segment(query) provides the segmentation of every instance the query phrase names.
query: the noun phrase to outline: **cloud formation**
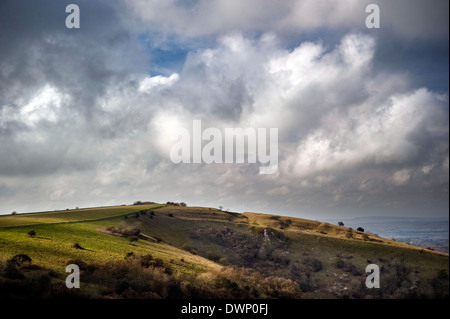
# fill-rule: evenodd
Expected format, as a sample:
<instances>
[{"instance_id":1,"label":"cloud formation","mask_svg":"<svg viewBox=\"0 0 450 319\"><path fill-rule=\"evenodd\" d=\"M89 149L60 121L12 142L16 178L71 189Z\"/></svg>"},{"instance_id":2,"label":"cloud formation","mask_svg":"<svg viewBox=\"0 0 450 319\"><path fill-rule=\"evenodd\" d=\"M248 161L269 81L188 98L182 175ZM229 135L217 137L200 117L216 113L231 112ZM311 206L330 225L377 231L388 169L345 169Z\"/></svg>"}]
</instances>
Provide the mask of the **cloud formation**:
<instances>
[{"instance_id":1,"label":"cloud formation","mask_svg":"<svg viewBox=\"0 0 450 319\"><path fill-rule=\"evenodd\" d=\"M359 215L382 211L391 214L420 215L425 208L437 215L446 213L448 206L448 144L449 128L448 93L416 85L416 73L396 68L380 68L380 47L385 43L380 33L366 33L356 12L364 11L364 1L290 1L276 2L198 1L139 1L80 3L82 15L81 29L73 32L63 28L65 2L42 1L40 14L33 18L30 9L11 0L1 2L0 55L0 207L2 213L92 205L129 203L135 200L178 201L214 206L222 205L231 209L268 211L307 217L336 214ZM279 128L279 172L269 176L258 175L259 164L172 164L169 152L174 142L168 137L175 127L191 128L193 119L201 119L204 127ZM449 4L436 0L437 5L425 11L425 1L416 1L412 4L380 2L383 11L392 6L396 16L386 14L382 21L402 41L418 41L422 44L449 33L441 27L449 18L437 10ZM188 51L182 69L165 74L148 74L149 63L156 61L143 40L153 41L146 31L154 27L154 46L183 46ZM324 36L297 40L297 35L310 34L320 29ZM412 18L423 9L425 15L415 22L401 18L408 13ZM14 12L19 12L17 20L6 18ZM327 41L326 32L333 33L333 41Z\"/></svg>"},{"instance_id":2,"label":"cloud formation","mask_svg":"<svg viewBox=\"0 0 450 319\"><path fill-rule=\"evenodd\" d=\"M365 28L365 11L368 4L375 3L379 6L382 13L382 24L399 36L409 38L415 38L444 37L448 36L448 1L442 0L434 0L429 2L420 0L380 0L375 2L370 0L289 0L285 1L259 0L242 1L238 0L218 0L214 1L202 0L183 1L175 0L126 0L128 7L150 28L155 28L167 33L174 33L181 37L194 37L212 35L219 35L237 31L246 32L276 32L280 34L304 33L323 28L348 32L356 29L361 30Z\"/></svg>"}]
</instances>

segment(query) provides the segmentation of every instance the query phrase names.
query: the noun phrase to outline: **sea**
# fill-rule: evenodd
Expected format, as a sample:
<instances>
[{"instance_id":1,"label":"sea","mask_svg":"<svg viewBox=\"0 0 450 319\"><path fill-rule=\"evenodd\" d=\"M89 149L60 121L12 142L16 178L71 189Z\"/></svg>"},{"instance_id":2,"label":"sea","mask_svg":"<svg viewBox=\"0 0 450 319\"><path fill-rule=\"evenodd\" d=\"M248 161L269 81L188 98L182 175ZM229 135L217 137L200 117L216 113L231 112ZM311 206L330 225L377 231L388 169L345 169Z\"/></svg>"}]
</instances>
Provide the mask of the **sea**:
<instances>
[{"instance_id":1,"label":"sea","mask_svg":"<svg viewBox=\"0 0 450 319\"><path fill-rule=\"evenodd\" d=\"M354 230L360 227L364 228L365 232L369 232L388 239L395 239L396 241L408 243L416 246L433 249L442 252L449 253L449 219L431 219L408 217L360 217L358 218L335 220L327 220L325 221L336 225L340 220L344 223L346 227L352 227Z\"/></svg>"}]
</instances>

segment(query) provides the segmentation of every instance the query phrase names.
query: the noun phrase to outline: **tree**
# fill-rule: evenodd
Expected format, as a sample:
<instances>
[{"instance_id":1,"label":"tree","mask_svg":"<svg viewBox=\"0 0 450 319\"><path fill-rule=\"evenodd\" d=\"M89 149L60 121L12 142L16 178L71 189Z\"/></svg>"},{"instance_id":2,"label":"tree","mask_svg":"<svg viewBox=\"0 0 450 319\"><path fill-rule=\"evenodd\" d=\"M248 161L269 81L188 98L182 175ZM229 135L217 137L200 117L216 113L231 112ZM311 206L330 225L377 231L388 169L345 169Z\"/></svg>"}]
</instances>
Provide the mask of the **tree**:
<instances>
[{"instance_id":1,"label":"tree","mask_svg":"<svg viewBox=\"0 0 450 319\"><path fill-rule=\"evenodd\" d=\"M12 215L16 215L17 213L18 212L14 211L10 214Z\"/></svg>"},{"instance_id":2,"label":"tree","mask_svg":"<svg viewBox=\"0 0 450 319\"><path fill-rule=\"evenodd\" d=\"M344 223L342 222L338 222L338 226L339 226L343 227L344 225Z\"/></svg>"},{"instance_id":3,"label":"tree","mask_svg":"<svg viewBox=\"0 0 450 319\"><path fill-rule=\"evenodd\" d=\"M359 228L358 226L357 231L364 232L364 228L360 227Z\"/></svg>"},{"instance_id":4,"label":"tree","mask_svg":"<svg viewBox=\"0 0 450 319\"><path fill-rule=\"evenodd\" d=\"M218 206L219 210L222 211L223 210L223 206Z\"/></svg>"},{"instance_id":5,"label":"tree","mask_svg":"<svg viewBox=\"0 0 450 319\"><path fill-rule=\"evenodd\" d=\"M185 207L188 205L186 203L182 202L180 204L181 207Z\"/></svg>"},{"instance_id":6,"label":"tree","mask_svg":"<svg viewBox=\"0 0 450 319\"><path fill-rule=\"evenodd\" d=\"M35 230L31 230L27 233L28 235L28 237L33 238L36 236L36 231Z\"/></svg>"}]
</instances>

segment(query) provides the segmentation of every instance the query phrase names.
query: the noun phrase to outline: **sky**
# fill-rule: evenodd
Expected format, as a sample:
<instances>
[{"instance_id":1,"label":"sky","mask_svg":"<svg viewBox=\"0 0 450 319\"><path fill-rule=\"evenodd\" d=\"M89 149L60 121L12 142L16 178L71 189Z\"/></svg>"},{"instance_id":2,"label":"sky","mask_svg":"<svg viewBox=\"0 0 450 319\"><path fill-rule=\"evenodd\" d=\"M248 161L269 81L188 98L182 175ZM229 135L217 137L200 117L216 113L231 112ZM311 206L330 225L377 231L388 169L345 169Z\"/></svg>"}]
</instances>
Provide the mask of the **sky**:
<instances>
[{"instance_id":1,"label":"sky","mask_svg":"<svg viewBox=\"0 0 450 319\"><path fill-rule=\"evenodd\" d=\"M0 214L134 203L138 200L159 202L183 201L190 205L218 207L240 212L251 211L318 219L376 216L448 217L449 192L449 2L445 0L185 0L120 0L114 1L60 0L0 0ZM259 163L205 164L173 163L169 155L175 141L169 136L179 127L192 128L193 120L202 120L202 128L278 128L278 172L270 175L259 175ZM380 7L380 29L367 29L365 8L372 2ZM66 5L76 3L80 9L80 28L66 29Z\"/></svg>"}]
</instances>

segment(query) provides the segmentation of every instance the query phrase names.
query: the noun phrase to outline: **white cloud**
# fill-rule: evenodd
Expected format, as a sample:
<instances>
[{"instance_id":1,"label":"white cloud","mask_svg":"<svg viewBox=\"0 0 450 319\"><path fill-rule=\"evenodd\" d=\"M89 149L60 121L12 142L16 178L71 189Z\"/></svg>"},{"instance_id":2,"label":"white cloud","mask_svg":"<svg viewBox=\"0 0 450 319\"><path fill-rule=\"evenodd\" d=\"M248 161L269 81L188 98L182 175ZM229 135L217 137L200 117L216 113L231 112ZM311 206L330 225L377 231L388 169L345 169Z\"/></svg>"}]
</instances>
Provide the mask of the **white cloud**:
<instances>
[{"instance_id":1,"label":"white cloud","mask_svg":"<svg viewBox=\"0 0 450 319\"><path fill-rule=\"evenodd\" d=\"M95 106L101 110L92 122L65 122L64 135L59 127L62 121L69 119L65 104L66 97L56 89L38 93L22 117L17 118L12 107L1 109L3 128L8 121L19 120L28 123L27 117L36 112L41 120L54 111L56 121L47 127L38 125L29 133L17 132L13 141L22 139L24 144L0 145L2 154L11 153L13 149L43 149L39 162L57 157L59 170L48 169L41 180L48 181L45 196L59 202L88 198L103 200L181 200L207 204L222 203L226 206L239 205L264 209L268 207L296 210L300 207L377 204L382 205L424 196L423 188L440 190L448 181L448 120L448 100L426 89L411 86L408 75L377 71L372 65L377 42L371 37L358 33L345 35L335 48L321 41L300 43L291 50L286 50L272 33L254 39L235 32L220 38L215 46L190 52L182 72L166 77L161 75L150 77L143 74L133 74L119 82L112 83L97 97ZM261 177L258 173L259 165L199 164L173 165L170 160L170 150L175 143L170 134L178 127L190 128L194 119L201 119L203 127L279 128L279 174ZM17 165L13 157L0 163L0 174ZM19 190L21 182L3 179L4 188ZM26 134L47 136L42 147ZM80 157L92 163L87 172L77 161ZM31 183L35 193L42 193L43 183ZM411 189L410 194L399 196L393 189ZM34 162L25 162L21 170L33 169ZM55 140L68 147L54 150ZM69 164L75 167L76 174L63 169ZM415 171L427 173L419 174L424 180L415 178ZM50 180L58 172L58 182ZM86 187L70 188L73 185L90 185Z\"/></svg>"},{"instance_id":2,"label":"white cloud","mask_svg":"<svg viewBox=\"0 0 450 319\"><path fill-rule=\"evenodd\" d=\"M139 88L139 92L148 92L155 88L160 88L170 86L174 84L179 79L179 75L176 73L174 73L167 77L160 75L149 77L144 78L140 83Z\"/></svg>"},{"instance_id":3,"label":"white cloud","mask_svg":"<svg viewBox=\"0 0 450 319\"><path fill-rule=\"evenodd\" d=\"M69 99L68 95L61 94L58 89L47 84L40 90L37 93L27 104L21 107L20 113L22 121L28 125L35 126L38 122L43 120L55 123L59 120L59 115L60 109L63 103L67 103Z\"/></svg>"}]
</instances>

